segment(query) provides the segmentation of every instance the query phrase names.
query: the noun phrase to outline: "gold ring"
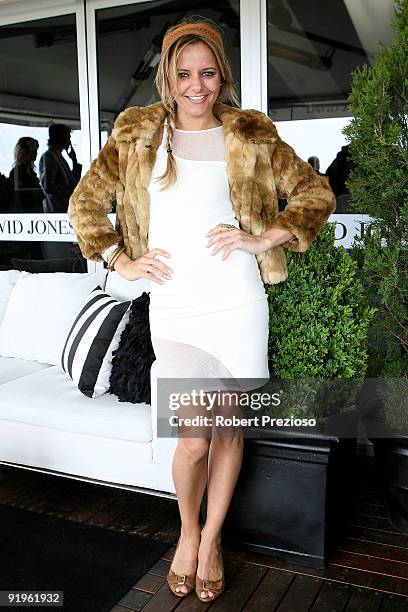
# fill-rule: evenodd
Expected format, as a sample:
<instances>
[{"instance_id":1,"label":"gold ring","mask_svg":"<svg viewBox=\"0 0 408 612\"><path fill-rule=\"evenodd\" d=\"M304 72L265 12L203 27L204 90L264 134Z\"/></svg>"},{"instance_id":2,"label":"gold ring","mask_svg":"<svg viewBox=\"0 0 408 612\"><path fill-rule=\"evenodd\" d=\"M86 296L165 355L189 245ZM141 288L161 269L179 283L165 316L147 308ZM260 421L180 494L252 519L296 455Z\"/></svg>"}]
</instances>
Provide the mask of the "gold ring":
<instances>
[{"instance_id":1,"label":"gold ring","mask_svg":"<svg viewBox=\"0 0 408 612\"><path fill-rule=\"evenodd\" d=\"M221 227L224 227L228 229L237 229L236 226L229 224L222 223L218 225Z\"/></svg>"}]
</instances>

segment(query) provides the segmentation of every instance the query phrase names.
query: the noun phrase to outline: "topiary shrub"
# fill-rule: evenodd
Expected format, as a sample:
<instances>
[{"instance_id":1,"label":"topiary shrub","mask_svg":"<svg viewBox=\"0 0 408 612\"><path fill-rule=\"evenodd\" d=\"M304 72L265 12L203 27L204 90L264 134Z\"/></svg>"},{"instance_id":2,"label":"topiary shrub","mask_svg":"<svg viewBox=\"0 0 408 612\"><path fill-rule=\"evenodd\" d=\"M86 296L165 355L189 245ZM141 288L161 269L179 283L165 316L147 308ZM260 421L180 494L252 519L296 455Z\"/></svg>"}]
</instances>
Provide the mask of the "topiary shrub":
<instances>
[{"instance_id":1,"label":"topiary shrub","mask_svg":"<svg viewBox=\"0 0 408 612\"><path fill-rule=\"evenodd\" d=\"M285 282L267 287L270 313L269 362L271 378L287 380L289 384L285 385L285 400L277 410L280 416L317 416L322 419L335 412L350 410L354 407L356 393L366 372L368 359L367 342L367 329L372 320L375 308L367 305L362 285L356 274L357 266L342 246L335 246L335 223L328 223L305 253L287 252L288 277Z\"/></svg>"},{"instance_id":2,"label":"topiary shrub","mask_svg":"<svg viewBox=\"0 0 408 612\"><path fill-rule=\"evenodd\" d=\"M377 311L370 329L370 342L374 347L370 357L370 369L373 374L385 378L381 394L386 419L392 427L408 426L408 247L408 0L396 0L396 14L393 22L394 36L393 42L378 54L372 66L364 66L353 73L350 107L354 119L343 131L349 140L354 169L348 181L348 185L354 206L371 216L371 221L362 237L356 241L351 253L361 267L367 303L377 306Z\"/></svg>"}]
</instances>

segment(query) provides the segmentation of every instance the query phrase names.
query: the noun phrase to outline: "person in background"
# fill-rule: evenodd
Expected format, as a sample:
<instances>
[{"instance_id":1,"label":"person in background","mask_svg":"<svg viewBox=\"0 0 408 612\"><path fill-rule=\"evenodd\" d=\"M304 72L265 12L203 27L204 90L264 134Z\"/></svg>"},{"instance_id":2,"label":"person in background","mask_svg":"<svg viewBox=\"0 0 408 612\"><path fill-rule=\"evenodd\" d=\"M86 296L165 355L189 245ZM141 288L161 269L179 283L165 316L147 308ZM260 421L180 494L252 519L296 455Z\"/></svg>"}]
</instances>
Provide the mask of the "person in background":
<instances>
[{"instance_id":1,"label":"person in background","mask_svg":"<svg viewBox=\"0 0 408 612\"><path fill-rule=\"evenodd\" d=\"M349 145L346 145L341 148L336 157L326 170L326 174L330 185L336 197L336 212L345 214L357 211L350 207L351 197L346 183L353 166L353 165L350 155Z\"/></svg>"},{"instance_id":2,"label":"person in background","mask_svg":"<svg viewBox=\"0 0 408 612\"><path fill-rule=\"evenodd\" d=\"M345 194L349 193L346 183L352 167L349 151L349 145L344 145L337 154L336 157L326 170L326 174L329 178L330 185L336 197Z\"/></svg>"},{"instance_id":3,"label":"person in background","mask_svg":"<svg viewBox=\"0 0 408 612\"><path fill-rule=\"evenodd\" d=\"M42 205L43 193L39 179L34 164L37 157L39 142L35 139L31 137L21 137L17 142L14 149L14 164L9 175L9 181L13 195L11 206L9 212L14 213L42 213L43 209ZM15 252L15 256L25 259L43 259L41 243L39 242L19 241L14 244Z\"/></svg>"},{"instance_id":4,"label":"person in background","mask_svg":"<svg viewBox=\"0 0 408 612\"><path fill-rule=\"evenodd\" d=\"M29 137L22 137L17 142L14 149L14 165L9 175L9 179L13 188L14 194L14 199L13 212L22 213L43 213L42 205L43 193L34 165L37 155L39 144L36 139Z\"/></svg>"},{"instance_id":5,"label":"person in background","mask_svg":"<svg viewBox=\"0 0 408 612\"><path fill-rule=\"evenodd\" d=\"M76 154L71 143L71 129L67 126L63 124L51 124L49 128L48 150L41 156L39 165L40 173L40 180L45 196L43 200L43 212L50 213L63 213L67 212L70 197L79 181L81 177L82 165L77 162ZM62 154L62 150L66 150L68 155L73 162L73 166L72 170Z\"/></svg>"},{"instance_id":6,"label":"person in background","mask_svg":"<svg viewBox=\"0 0 408 612\"><path fill-rule=\"evenodd\" d=\"M320 162L319 158L315 156L310 156L307 161L312 167L319 176L324 176L324 174L320 172Z\"/></svg>"},{"instance_id":7,"label":"person in background","mask_svg":"<svg viewBox=\"0 0 408 612\"><path fill-rule=\"evenodd\" d=\"M8 177L0 172L0 214L9 214L14 212L14 195L12 183ZM10 270L10 258L18 254L18 250L17 248L18 244L16 241L4 240L0 240L0 270Z\"/></svg>"}]
</instances>

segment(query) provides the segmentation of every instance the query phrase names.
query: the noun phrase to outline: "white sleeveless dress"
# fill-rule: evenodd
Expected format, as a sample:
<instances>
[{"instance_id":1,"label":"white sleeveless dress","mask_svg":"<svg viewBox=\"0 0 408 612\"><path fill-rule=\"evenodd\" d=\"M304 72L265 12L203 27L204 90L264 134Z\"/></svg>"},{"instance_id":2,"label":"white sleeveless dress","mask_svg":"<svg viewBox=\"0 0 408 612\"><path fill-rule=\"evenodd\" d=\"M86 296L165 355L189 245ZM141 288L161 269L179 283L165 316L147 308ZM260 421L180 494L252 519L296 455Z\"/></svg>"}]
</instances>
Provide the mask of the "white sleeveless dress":
<instances>
[{"instance_id":1,"label":"white sleeveless dress","mask_svg":"<svg viewBox=\"0 0 408 612\"><path fill-rule=\"evenodd\" d=\"M162 285L150 281L150 325L158 376L166 378L194 378L219 380L217 384L207 388L255 388L241 383L236 387L224 379L269 378L267 354L269 321L267 298L255 256L236 249L225 260L221 259L223 249L211 256L214 246L206 247L208 240L206 233L220 223L227 223L239 227L232 206L226 166L223 126L199 131L174 130L173 153L176 160L177 182L172 186L162 191L155 179L164 173L167 161L165 125L162 143L159 148L149 187L150 211L148 249L159 248L169 252L172 258L158 257L173 269L173 276Z\"/></svg>"}]
</instances>

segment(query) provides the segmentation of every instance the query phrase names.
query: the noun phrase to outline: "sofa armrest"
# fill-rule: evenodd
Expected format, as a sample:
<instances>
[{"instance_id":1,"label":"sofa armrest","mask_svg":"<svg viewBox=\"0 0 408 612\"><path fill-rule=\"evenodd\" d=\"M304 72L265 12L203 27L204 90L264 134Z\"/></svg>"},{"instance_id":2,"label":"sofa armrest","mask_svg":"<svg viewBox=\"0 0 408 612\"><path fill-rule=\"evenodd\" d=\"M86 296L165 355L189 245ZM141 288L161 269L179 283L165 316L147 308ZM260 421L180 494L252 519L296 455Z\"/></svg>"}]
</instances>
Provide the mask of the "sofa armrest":
<instances>
[{"instance_id":1,"label":"sofa armrest","mask_svg":"<svg viewBox=\"0 0 408 612\"><path fill-rule=\"evenodd\" d=\"M152 437L152 458L155 463L162 464L168 467L171 463L178 439L174 438L158 437L158 413L157 390L157 363L156 361L152 363L151 372L151 401Z\"/></svg>"}]
</instances>

